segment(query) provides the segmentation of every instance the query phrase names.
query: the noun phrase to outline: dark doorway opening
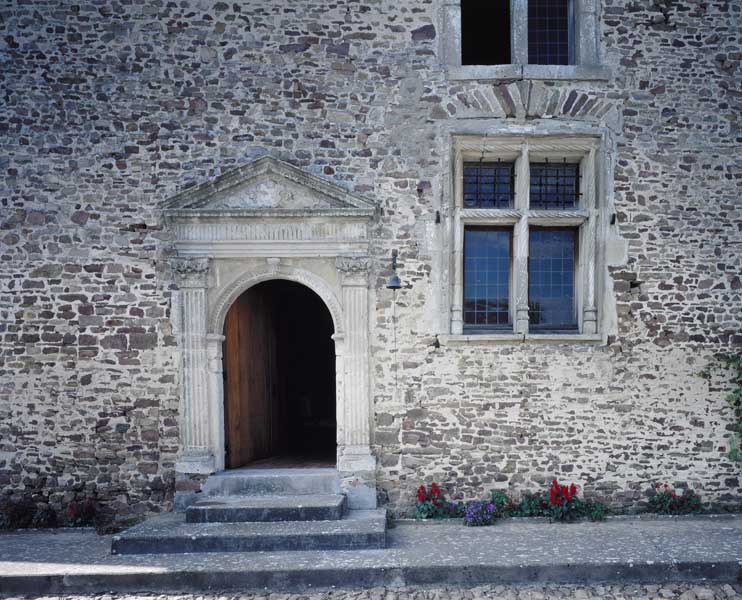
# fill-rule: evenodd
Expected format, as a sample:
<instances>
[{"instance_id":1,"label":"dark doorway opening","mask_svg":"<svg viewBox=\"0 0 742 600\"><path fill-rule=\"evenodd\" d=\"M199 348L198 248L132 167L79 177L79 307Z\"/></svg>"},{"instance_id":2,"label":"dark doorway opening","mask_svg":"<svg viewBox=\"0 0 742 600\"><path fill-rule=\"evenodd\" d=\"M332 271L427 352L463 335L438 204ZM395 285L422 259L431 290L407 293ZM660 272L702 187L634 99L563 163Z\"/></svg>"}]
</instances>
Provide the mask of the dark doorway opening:
<instances>
[{"instance_id":1,"label":"dark doorway opening","mask_svg":"<svg viewBox=\"0 0 742 600\"><path fill-rule=\"evenodd\" d=\"M321 462L334 465L336 448L335 351L331 336L334 330L332 318L322 299L310 289L300 284L282 280L272 280L255 285L242 294L229 309L224 326L224 349L225 447L227 468L237 468L254 462L301 466Z\"/></svg>"}]
</instances>

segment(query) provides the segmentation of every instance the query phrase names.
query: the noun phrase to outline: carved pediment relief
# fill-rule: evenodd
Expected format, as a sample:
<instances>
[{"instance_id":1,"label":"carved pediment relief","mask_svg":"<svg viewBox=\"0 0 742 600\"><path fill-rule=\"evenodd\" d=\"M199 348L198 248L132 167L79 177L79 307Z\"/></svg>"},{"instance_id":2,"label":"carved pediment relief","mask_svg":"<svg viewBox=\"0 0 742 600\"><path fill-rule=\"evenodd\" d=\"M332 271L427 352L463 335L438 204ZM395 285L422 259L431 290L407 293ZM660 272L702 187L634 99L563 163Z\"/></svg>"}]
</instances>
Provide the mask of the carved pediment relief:
<instances>
[{"instance_id":1,"label":"carved pediment relief","mask_svg":"<svg viewBox=\"0 0 742 600\"><path fill-rule=\"evenodd\" d=\"M347 216L372 216L376 206L370 201L350 192L329 181L271 157L264 157L219 176L214 180L183 192L166 201L162 207L165 213L174 216L216 216L225 213L249 216L270 214L274 216L312 214Z\"/></svg>"},{"instance_id":2,"label":"carved pediment relief","mask_svg":"<svg viewBox=\"0 0 742 600\"><path fill-rule=\"evenodd\" d=\"M287 180L278 180L270 176L262 175L244 184L231 189L206 203L202 208L209 209L254 209L259 208L282 209L308 209L339 208L344 206L330 197Z\"/></svg>"}]
</instances>

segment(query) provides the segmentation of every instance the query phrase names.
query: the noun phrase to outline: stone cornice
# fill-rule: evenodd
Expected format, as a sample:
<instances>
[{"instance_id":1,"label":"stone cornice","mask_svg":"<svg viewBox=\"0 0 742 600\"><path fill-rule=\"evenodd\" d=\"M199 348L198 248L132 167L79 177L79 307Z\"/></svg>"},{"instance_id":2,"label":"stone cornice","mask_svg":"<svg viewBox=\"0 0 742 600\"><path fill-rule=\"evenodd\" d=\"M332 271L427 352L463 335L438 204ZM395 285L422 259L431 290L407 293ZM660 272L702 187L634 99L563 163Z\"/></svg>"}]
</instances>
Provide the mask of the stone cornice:
<instances>
[{"instance_id":1,"label":"stone cornice","mask_svg":"<svg viewBox=\"0 0 742 600\"><path fill-rule=\"evenodd\" d=\"M314 217L331 218L342 218L346 219L353 218L366 220L375 214L375 208L345 208L291 209L260 208L250 209L216 209L201 208L197 209L163 209L163 214L167 219L182 222L197 222L204 219L215 220L228 220L233 223L235 219L244 220L250 220L271 218L280 219L305 219Z\"/></svg>"}]
</instances>

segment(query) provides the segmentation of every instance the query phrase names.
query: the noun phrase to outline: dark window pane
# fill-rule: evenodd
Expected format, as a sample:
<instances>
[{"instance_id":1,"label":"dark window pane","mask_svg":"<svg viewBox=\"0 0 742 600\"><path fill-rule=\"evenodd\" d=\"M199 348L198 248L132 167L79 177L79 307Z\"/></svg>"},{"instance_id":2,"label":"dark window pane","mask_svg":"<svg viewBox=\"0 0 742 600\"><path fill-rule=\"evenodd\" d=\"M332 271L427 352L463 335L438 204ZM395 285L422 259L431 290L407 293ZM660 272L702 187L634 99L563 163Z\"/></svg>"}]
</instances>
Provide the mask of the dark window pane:
<instances>
[{"instance_id":1,"label":"dark window pane","mask_svg":"<svg viewBox=\"0 0 742 600\"><path fill-rule=\"evenodd\" d=\"M580 185L579 165L575 163L530 163L530 209L551 209L562 210L575 208L578 202Z\"/></svg>"},{"instance_id":2,"label":"dark window pane","mask_svg":"<svg viewBox=\"0 0 742 600\"><path fill-rule=\"evenodd\" d=\"M555 65L563 65L570 64L570 0L528 0L528 48L530 64Z\"/></svg>"},{"instance_id":3,"label":"dark window pane","mask_svg":"<svg viewBox=\"0 0 742 600\"><path fill-rule=\"evenodd\" d=\"M511 246L511 230L487 227L472 227L465 229L464 242L464 298L463 309L465 325L492 328L505 327L510 323L509 310L509 282Z\"/></svg>"},{"instance_id":4,"label":"dark window pane","mask_svg":"<svg viewBox=\"0 0 742 600\"><path fill-rule=\"evenodd\" d=\"M577 229L531 229L530 234L529 263L529 326L531 330L546 329L552 330L577 329L575 305L574 277L577 236Z\"/></svg>"},{"instance_id":5,"label":"dark window pane","mask_svg":"<svg viewBox=\"0 0 742 600\"><path fill-rule=\"evenodd\" d=\"M513 206L514 188L514 164L505 162L473 162L464 164L464 208L508 208Z\"/></svg>"},{"instance_id":6,"label":"dark window pane","mask_svg":"<svg viewBox=\"0 0 742 600\"><path fill-rule=\"evenodd\" d=\"M462 65L490 65L507 64L511 63L510 40L510 0L462 0L461 7L462 55Z\"/></svg>"}]
</instances>

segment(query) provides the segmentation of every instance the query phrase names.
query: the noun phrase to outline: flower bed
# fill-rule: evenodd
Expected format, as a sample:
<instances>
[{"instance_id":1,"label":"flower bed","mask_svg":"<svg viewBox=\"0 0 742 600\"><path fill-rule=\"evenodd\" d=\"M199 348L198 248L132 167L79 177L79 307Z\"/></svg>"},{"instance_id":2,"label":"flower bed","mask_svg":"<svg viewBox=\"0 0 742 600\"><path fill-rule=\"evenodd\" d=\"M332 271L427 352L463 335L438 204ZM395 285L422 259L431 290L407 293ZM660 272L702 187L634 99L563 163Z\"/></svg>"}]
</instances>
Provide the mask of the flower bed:
<instances>
[{"instance_id":1,"label":"flower bed","mask_svg":"<svg viewBox=\"0 0 742 600\"><path fill-rule=\"evenodd\" d=\"M580 498L576 484L561 484L555 478L549 486L548 495L541 492L525 492L517 502L501 490L492 490L488 498L470 500L466 502L452 502L447 500L441 487L435 481L428 486L421 485L417 490L416 519L461 518L466 526L485 526L494 524L497 519L512 517L546 517L551 522L571 522L588 519L592 521L602 521L608 513L607 507L601 502ZM647 512L663 515L682 515L695 514L703 512L701 498L696 492L686 488L679 494L667 484L656 484L648 493Z\"/></svg>"}]
</instances>

